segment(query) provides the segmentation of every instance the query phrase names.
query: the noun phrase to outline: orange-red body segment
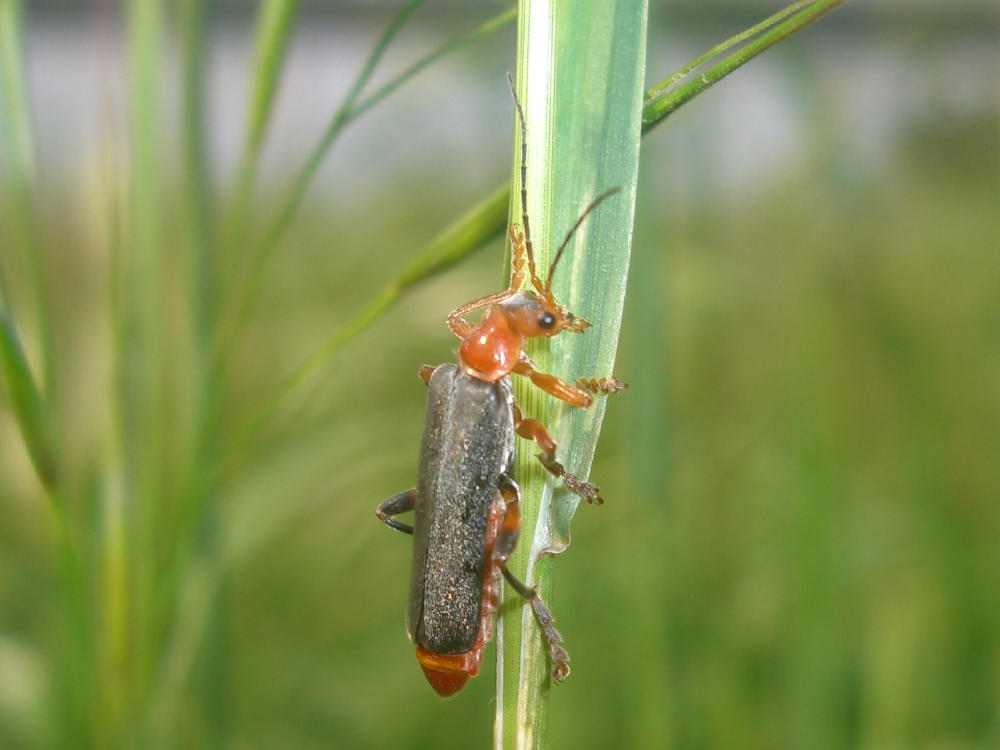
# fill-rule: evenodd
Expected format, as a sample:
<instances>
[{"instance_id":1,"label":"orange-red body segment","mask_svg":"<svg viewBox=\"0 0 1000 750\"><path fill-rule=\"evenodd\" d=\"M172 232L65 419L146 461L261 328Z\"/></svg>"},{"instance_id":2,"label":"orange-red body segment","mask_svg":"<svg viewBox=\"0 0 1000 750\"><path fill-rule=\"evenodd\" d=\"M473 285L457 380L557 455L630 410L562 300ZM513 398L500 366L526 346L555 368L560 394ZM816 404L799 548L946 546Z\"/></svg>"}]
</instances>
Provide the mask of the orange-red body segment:
<instances>
[{"instance_id":1,"label":"orange-red body segment","mask_svg":"<svg viewBox=\"0 0 1000 750\"><path fill-rule=\"evenodd\" d=\"M502 307L494 305L483 319L462 342L460 348L460 360L468 369L468 374L479 379L492 383L509 374L517 363L523 347L524 337L512 330Z\"/></svg>"}]
</instances>

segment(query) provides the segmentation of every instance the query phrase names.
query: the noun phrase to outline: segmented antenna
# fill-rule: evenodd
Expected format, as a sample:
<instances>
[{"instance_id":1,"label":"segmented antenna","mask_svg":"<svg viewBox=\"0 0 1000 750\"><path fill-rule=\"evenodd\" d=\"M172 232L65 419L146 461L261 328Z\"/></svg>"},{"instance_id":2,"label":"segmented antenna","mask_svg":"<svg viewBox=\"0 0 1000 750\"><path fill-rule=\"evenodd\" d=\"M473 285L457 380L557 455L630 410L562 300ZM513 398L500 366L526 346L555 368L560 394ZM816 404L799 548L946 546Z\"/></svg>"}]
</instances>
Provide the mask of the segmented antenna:
<instances>
[{"instance_id":1,"label":"segmented antenna","mask_svg":"<svg viewBox=\"0 0 1000 750\"><path fill-rule=\"evenodd\" d=\"M551 294L551 288L555 269L569 240L589 213L606 198L621 191L621 187L617 186L609 189L595 199L581 214L574 225L569 231L559 248L550 266L546 282L543 293Z\"/></svg>"},{"instance_id":2,"label":"segmented antenna","mask_svg":"<svg viewBox=\"0 0 1000 750\"><path fill-rule=\"evenodd\" d=\"M524 231L524 238L530 276L538 292L543 292L543 288L540 280L537 276L533 252L527 208L526 173L527 142L525 118L521 104L517 95L515 84L512 74L508 71L507 78L518 116L521 130L521 163L520 167L521 185L522 222Z\"/></svg>"}]
</instances>

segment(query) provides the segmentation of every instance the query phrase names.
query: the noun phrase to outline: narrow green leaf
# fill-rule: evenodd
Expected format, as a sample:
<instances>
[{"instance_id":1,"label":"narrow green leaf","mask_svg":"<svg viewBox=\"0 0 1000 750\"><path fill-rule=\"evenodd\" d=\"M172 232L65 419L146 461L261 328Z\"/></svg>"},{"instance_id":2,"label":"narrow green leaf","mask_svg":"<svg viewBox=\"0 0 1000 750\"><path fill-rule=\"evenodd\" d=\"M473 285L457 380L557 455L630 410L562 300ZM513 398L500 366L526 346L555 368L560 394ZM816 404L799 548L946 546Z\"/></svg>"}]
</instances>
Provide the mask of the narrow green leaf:
<instances>
[{"instance_id":1,"label":"narrow green leaf","mask_svg":"<svg viewBox=\"0 0 1000 750\"><path fill-rule=\"evenodd\" d=\"M572 382L576 377L603 377L612 373L623 304L632 234L639 147L647 13L646 0L575 0L525 0L521 6L518 45L518 86L527 124L527 206L539 269L547 270L556 249L589 202L610 188L621 188L586 218L570 242L556 274L553 289L558 300L594 324L583 335L566 334L533 343L528 352L538 367ZM522 605L510 589L505 589L505 603L498 627L498 707L496 721L496 747L537 748L546 747L550 660L547 646L530 608ZM522 489L522 535L510 568L545 598L551 594L551 564L542 557L563 550L569 541L569 520L579 501L541 468L531 447L520 443L516 473ZM515 380L515 395L524 413L545 423L559 446L558 455L569 472L587 477L604 411L603 397L586 410L565 405L519 378ZM519 190L514 190L510 221L521 223ZM520 138L515 139L514 175L520 175Z\"/></svg>"},{"instance_id":2,"label":"narrow green leaf","mask_svg":"<svg viewBox=\"0 0 1000 750\"><path fill-rule=\"evenodd\" d=\"M347 342L363 330L413 286L449 268L467 255L469 248L479 247L494 236L496 223L505 221L508 212L509 190L503 186L431 241L391 283L367 306L304 360L266 401L265 405L255 417L250 431L254 432L256 426L281 400Z\"/></svg>"},{"instance_id":3,"label":"narrow green leaf","mask_svg":"<svg viewBox=\"0 0 1000 750\"><path fill-rule=\"evenodd\" d=\"M777 13L717 45L691 61L666 79L647 91L646 96L647 101L657 98L667 89L684 78L695 69L714 57L774 25L798 10L804 7L814 4L817 0L802 0L787 6Z\"/></svg>"},{"instance_id":4,"label":"narrow green leaf","mask_svg":"<svg viewBox=\"0 0 1000 750\"><path fill-rule=\"evenodd\" d=\"M345 97L331 118L326 129L307 159L294 178L286 198L265 233L263 240L250 251L246 263L243 288L237 290L236 301L237 309L235 325L237 333L241 330L255 305L267 260L285 232L329 149L342 129L358 96L392 41L398 34L412 14L424 0L410 0L400 11L382 34ZM226 339L230 341L235 340L235 336L227 332Z\"/></svg>"},{"instance_id":5,"label":"narrow green leaf","mask_svg":"<svg viewBox=\"0 0 1000 750\"><path fill-rule=\"evenodd\" d=\"M291 28L298 11L299 0L262 0L258 12L251 94L247 116L247 132L245 150L255 160L262 146L273 108L273 104L287 52Z\"/></svg>"},{"instance_id":6,"label":"narrow green leaf","mask_svg":"<svg viewBox=\"0 0 1000 750\"><path fill-rule=\"evenodd\" d=\"M678 72L650 90L643 112L643 133L647 132L685 103L716 83L758 55L820 17L847 0L816 0L812 2L795 3L772 17L710 50ZM734 53L682 86L669 88L705 60L762 30L772 29L761 34ZM789 11L803 8L789 18ZM783 23L776 23L786 18Z\"/></svg>"},{"instance_id":7,"label":"narrow green leaf","mask_svg":"<svg viewBox=\"0 0 1000 750\"><path fill-rule=\"evenodd\" d=\"M262 240L253 252L247 291L237 318L237 331L241 330L255 307L267 262L276 249L299 208L306 193L328 152L345 126L375 105L432 63L503 27L512 21L517 12L512 8L488 20L471 31L455 37L423 57L359 102L360 94L387 48L413 12L423 0L412 0L399 13L380 38L347 95L334 114L323 135L295 177L287 195ZM476 213L475 209L467 215Z\"/></svg>"},{"instance_id":8,"label":"narrow green leaf","mask_svg":"<svg viewBox=\"0 0 1000 750\"><path fill-rule=\"evenodd\" d=\"M185 207L190 235L193 296L195 307L194 335L200 339L207 336L211 328L215 302L215 272L211 246L213 217L212 190L209 169L208 147L206 141L206 16L208 11L204 0L180 0L178 23L180 33L182 76L180 123L182 143ZM208 342L198 342L204 347Z\"/></svg>"},{"instance_id":9,"label":"narrow green leaf","mask_svg":"<svg viewBox=\"0 0 1000 750\"><path fill-rule=\"evenodd\" d=\"M142 552L157 548L167 507L162 501L167 468L164 464L165 445L162 354L163 350L162 317L165 284L162 261L162 174L159 108L160 76L164 16L162 0L137 0L128 6L130 178L126 217L126 241L122 243L121 278L122 306L116 310L117 346L121 427L119 448L123 461L125 499L121 506L127 530L129 561L127 591L133 638L128 655L129 673L123 677L120 696L127 696L148 677L155 645L150 637L155 561ZM114 720L127 722L135 706L125 706Z\"/></svg>"},{"instance_id":10,"label":"narrow green leaf","mask_svg":"<svg viewBox=\"0 0 1000 750\"><path fill-rule=\"evenodd\" d=\"M517 7L512 7L483 23L471 31L455 37L415 62L411 66L383 85L377 90L352 107L346 122L352 121L372 107L420 72L438 60L488 35L514 21L517 16Z\"/></svg>"},{"instance_id":11,"label":"narrow green leaf","mask_svg":"<svg viewBox=\"0 0 1000 750\"><path fill-rule=\"evenodd\" d=\"M35 153L29 116L23 62L21 1L17 0L4 0L0 5L0 101L4 114L3 139L8 142L8 159L27 180L33 180L35 173Z\"/></svg>"},{"instance_id":12,"label":"narrow green leaf","mask_svg":"<svg viewBox=\"0 0 1000 750\"><path fill-rule=\"evenodd\" d=\"M2 145L12 203L14 236L24 251L31 272L38 320L44 380L50 392L53 384L47 320L41 301L41 261L32 212L31 190L35 180L35 156L23 61L21 3L17 0L0 1L0 145ZM55 431L50 409L31 371L18 329L8 303L0 267L0 366L8 386L12 406L27 449L40 480L55 498L54 488L58 454L55 444Z\"/></svg>"},{"instance_id":13,"label":"narrow green leaf","mask_svg":"<svg viewBox=\"0 0 1000 750\"><path fill-rule=\"evenodd\" d=\"M278 399L283 397L345 343L359 333L380 314L384 312L411 286L433 277L481 248L484 243L503 234L507 218L501 207L507 204L510 194L510 182L498 187L449 226L431 243L419 252L414 262L367 307L306 359L295 376L273 396ZM799 28L821 16L814 7L817 3L812 0L793 4L783 11L714 47L653 87L649 92L660 92L655 99L647 95L642 114L644 135L692 98L723 78L720 72L732 72L734 63L744 64L755 55L745 56L749 46L712 67L691 87L682 91L666 93L670 86L684 78L701 63L761 30L773 26L776 21L785 18L797 8L809 6L803 13L807 14L808 22L799 14L788 21ZM823 12L846 0L829 0L823 4ZM756 55L767 48L753 47ZM404 278L410 279L405 285L398 283ZM491 224L483 223L490 218Z\"/></svg>"},{"instance_id":14,"label":"narrow green leaf","mask_svg":"<svg viewBox=\"0 0 1000 750\"><path fill-rule=\"evenodd\" d=\"M57 466L54 433L48 409L43 401L31 372L12 316L4 295L2 278L0 278L0 363L7 385L11 402L21 433L37 474L45 487L51 491L55 488Z\"/></svg>"},{"instance_id":15,"label":"narrow green leaf","mask_svg":"<svg viewBox=\"0 0 1000 750\"><path fill-rule=\"evenodd\" d=\"M262 0L259 6L256 23L254 60L246 122L245 142L238 167L232 203L229 209L227 233L223 256L223 271L229 273L237 263L239 254L245 246L249 227L250 208L255 187L258 163L270 120L281 74L284 67L292 25L298 12L299 0Z\"/></svg>"}]
</instances>

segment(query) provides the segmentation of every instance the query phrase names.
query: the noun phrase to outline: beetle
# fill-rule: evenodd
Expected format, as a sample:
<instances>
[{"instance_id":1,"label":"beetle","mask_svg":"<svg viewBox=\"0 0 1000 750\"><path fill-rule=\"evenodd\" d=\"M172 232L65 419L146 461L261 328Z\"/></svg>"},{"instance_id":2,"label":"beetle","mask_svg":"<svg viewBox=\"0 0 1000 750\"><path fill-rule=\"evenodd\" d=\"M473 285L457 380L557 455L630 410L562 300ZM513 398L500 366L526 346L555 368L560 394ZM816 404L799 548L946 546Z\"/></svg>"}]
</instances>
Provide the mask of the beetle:
<instances>
[{"instance_id":1,"label":"beetle","mask_svg":"<svg viewBox=\"0 0 1000 750\"><path fill-rule=\"evenodd\" d=\"M516 578L506 566L520 535L519 489L513 474L516 435L535 442L540 449L539 460L565 487L590 503L603 503L598 487L567 472L556 456L556 444L540 421L524 417L513 399L510 373L528 377L536 387L581 409L591 405L593 394L611 394L627 386L616 378L581 378L573 384L537 369L524 351L525 338L554 336L563 331L582 333L590 324L558 303L551 292L554 272L568 241L590 211L620 189L612 188L595 199L581 214L556 253L544 282L537 276L526 207L526 124L511 75L507 74L522 134L520 173L523 229L514 223L509 230L512 252L512 273L508 289L456 308L447 318L449 329L461 340L457 363L421 367L420 376L428 387L427 408L421 446L417 486L387 499L376 510L377 517L390 527L414 537L406 626L419 662L431 686L444 697L457 693L478 670L485 644L491 639L501 575L530 606L543 630L550 652L554 683L569 675L569 657L550 611L534 590ZM477 325L462 316L485 307L487 311ZM413 525L400 522L394 517L415 510Z\"/></svg>"}]
</instances>

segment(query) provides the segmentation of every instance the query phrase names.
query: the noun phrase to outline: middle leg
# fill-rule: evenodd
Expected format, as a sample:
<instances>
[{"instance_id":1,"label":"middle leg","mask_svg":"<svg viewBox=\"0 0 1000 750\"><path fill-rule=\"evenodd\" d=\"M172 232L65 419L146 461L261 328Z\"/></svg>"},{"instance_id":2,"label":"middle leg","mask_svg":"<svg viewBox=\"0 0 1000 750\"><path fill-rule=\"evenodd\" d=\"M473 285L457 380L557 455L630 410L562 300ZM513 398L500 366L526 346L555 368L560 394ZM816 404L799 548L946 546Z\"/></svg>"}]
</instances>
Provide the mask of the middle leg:
<instances>
[{"instance_id":1,"label":"middle leg","mask_svg":"<svg viewBox=\"0 0 1000 750\"><path fill-rule=\"evenodd\" d=\"M564 466L557 460L555 454L557 446L543 424L535 419L523 418L519 408L515 405L514 410L515 431L520 437L534 441L539 447L541 451L537 456L539 460L548 471L561 480L566 487L583 499L592 504L603 504L603 499L600 495L600 488L592 483L585 481L566 471Z\"/></svg>"}]
</instances>

